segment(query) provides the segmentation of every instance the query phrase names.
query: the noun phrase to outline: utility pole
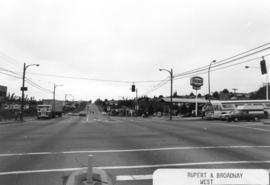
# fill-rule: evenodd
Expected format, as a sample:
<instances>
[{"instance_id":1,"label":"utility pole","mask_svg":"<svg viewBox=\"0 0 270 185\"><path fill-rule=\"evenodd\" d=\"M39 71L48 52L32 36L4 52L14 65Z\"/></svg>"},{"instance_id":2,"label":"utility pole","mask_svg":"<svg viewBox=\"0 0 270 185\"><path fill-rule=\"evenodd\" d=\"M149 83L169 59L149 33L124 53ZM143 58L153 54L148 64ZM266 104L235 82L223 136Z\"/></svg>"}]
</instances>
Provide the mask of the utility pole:
<instances>
[{"instance_id":1,"label":"utility pole","mask_svg":"<svg viewBox=\"0 0 270 185\"><path fill-rule=\"evenodd\" d=\"M136 113L136 118L138 115L139 106L138 99L138 90L137 87L135 93L136 91L136 107L135 105L136 109L135 107Z\"/></svg>"},{"instance_id":2,"label":"utility pole","mask_svg":"<svg viewBox=\"0 0 270 185\"><path fill-rule=\"evenodd\" d=\"M171 84L170 99L170 120L172 120L172 110L173 106L172 101L172 95L173 91L172 93L173 89L173 70L172 68L170 74Z\"/></svg>"},{"instance_id":3,"label":"utility pole","mask_svg":"<svg viewBox=\"0 0 270 185\"><path fill-rule=\"evenodd\" d=\"M159 69L159 71L167 71L170 75L171 86L170 91L170 120L172 120L172 98L173 84L173 69L169 70L165 69Z\"/></svg>"},{"instance_id":4,"label":"utility pole","mask_svg":"<svg viewBox=\"0 0 270 185\"><path fill-rule=\"evenodd\" d=\"M23 121L24 105L24 95L25 97L24 91L27 91L27 87L25 87L25 79L26 69L31 66L37 66L38 68L39 64L32 64L26 65L26 63L24 63L23 68L23 72L22 83L21 92L22 90L21 103L21 109L20 120Z\"/></svg>"},{"instance_id":5,"label":"utility pole","mask_svg":"<svg viewBox=\"0 0 270 185\"><path fill-rule=\"evenodd\" d=\"M25 84L25 77L26 65L24 62L23 71L22 85L21 89L22 93L21 98L21 109L20 120L23 121L23 117L24 107L24 98Z\"/></svg>"},{"instance_id":6,"label":"utility pole","mask_svg":"<svg viewBox=\"0 0 270 185\"><path fill-rule=\"evenodd\" d=\"M55 112L55 95L56 85L54 84L53 97L53 112ZM55 116L54 114L53 117Z\"/></svg>"},{"instance_id":7,"label":"utility pole","mask_svg":"<svg viewBox=\"0 0 270 185\"><path fill-rule=\"evenodd\" d=\"M53 112L55 112L55 104L56 106L55 102L56 104L55 95L56 87L59 86L64 86L62 85L58 85L54 84L53 97ZM53 117L55 116L54 114Z\"/></svg>"},{"instance_id":8,"label":"utility pole","mask_svg":"<svg viewBox=\"0 0 270 185\"><path fill-rule=\"evenodd\" d=\"M208 89L209 99L208 97L209 101L209 103L211 98L210 85L210 73L211 65L217 61L215 60L214 60L210 62L208 70Z\"/></svg>"},{"instance_id":9,"label":"utility pole","mask_svg":"<svg viewBox=\"0 0 270 185\"><path fill-rule=\"evenodd\" d=\"M268 71L267 63L265 62L266 74L266 79L267 83L266 88L266 100L269 100L269 93L268 95L269 91L269 84ZM265 60L263 56L262 59L264 62Z\"/></svg>"}]
</instances>

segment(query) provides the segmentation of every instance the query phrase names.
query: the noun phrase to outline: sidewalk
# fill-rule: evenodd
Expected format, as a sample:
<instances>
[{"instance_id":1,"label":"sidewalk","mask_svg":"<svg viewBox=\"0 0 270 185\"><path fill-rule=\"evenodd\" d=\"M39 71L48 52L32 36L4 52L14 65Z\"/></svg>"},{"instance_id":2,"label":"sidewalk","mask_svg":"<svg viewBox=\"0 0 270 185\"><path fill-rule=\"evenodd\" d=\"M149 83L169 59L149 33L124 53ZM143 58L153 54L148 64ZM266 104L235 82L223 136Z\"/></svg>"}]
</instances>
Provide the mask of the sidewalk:
<instances>
[{"instance_id":1,"label":"sidewalk","mask_svg":"<svg viewBox=\"0 0 270 185\"><path fill-rule=\"evenodd\" d=\"M18 120L11 119L9 120L0 120L0 125L3 124L10 124L15 123L19 123L22 121ZM23 123L24 122L35 120L35 117L24 117Z\"/></svg>"}]
</instances>

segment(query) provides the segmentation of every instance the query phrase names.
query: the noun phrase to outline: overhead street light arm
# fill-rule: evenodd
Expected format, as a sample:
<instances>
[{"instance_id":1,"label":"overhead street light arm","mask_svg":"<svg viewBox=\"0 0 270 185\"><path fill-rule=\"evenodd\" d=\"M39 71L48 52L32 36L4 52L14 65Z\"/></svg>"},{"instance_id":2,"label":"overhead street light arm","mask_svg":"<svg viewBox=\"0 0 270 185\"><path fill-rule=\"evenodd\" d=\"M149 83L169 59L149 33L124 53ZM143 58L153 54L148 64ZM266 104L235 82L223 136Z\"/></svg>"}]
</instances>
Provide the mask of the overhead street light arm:
<instances>
[{"instance_id":1,"label":"overhead street light arm","mask_svg":"<svg viewBox=\"0 0 270 185\"><path fill-rule=\"evenodd\" d=\"M37 64L30 64L26 66L25 69L25 71L28 67L33 66L39 67L41 65Z\"/></svg>"},{"instance_id":2,"label":"overhead street light arm","mask_svg":"<svg viewBox=\"0 0 270 185\"><path fill-rule=\"evenodd\" d=\"M159 69L159 71L166 71L170 73L171 76L171 71L167 69Z\"/></svg>"},{"instance_id":3,"label":"overhead street light arm","mask_svg":"<svg viewBox=\"0 0 270 185\"><path fill-rule=\"evenodd\" d=\"M173 69L170 70L166 69L159 69L159 71L167 71L170 75L171 86L170 91L170 120L172 120L172 97L173 83Z\"/></svg>"},{"instance_id":4,"label":"overhead street light arm","mask_svg":"<svg viewBox=\"0 0 270 185\"><path fill-rule=\"evenodd\" d=\"M246 69L251 68L261 69L259 67L253 66L245 66Z\"/></svg>"}]
</instances>

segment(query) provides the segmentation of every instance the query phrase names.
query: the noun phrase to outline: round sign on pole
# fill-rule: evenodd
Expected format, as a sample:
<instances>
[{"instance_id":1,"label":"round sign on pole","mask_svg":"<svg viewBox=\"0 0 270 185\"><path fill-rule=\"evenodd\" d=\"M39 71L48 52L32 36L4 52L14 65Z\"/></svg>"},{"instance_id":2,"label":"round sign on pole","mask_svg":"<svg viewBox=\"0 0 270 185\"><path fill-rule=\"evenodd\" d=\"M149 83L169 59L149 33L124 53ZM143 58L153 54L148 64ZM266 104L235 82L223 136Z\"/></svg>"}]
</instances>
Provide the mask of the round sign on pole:
<instances>
[{"instance_id":1,"label":"round sign on pole","mask_svg":"<svg viewBox=\"0 0 270 185\"><path fill-rule=\"evenodd\" d=\"M190 85L194 87L195 85L195 87L199 87L203 86L203 78L198 76L195 76L191 78L190 81Z\"/></svg>"},{"instance_id":2,"label":"round sign on pole","mask_svg":"<svg viewBox=\"0 0 270 185\"><path fill-rule=\"evenodd\" d=\"M202 85L203 85L203 78L198 76L195 76L190 79L190 84L195 91L196 89L196 97L195 110L195 114L197 117L198 110L197 95L197 90L200 90Z\"/></svg>"}]
</instances>

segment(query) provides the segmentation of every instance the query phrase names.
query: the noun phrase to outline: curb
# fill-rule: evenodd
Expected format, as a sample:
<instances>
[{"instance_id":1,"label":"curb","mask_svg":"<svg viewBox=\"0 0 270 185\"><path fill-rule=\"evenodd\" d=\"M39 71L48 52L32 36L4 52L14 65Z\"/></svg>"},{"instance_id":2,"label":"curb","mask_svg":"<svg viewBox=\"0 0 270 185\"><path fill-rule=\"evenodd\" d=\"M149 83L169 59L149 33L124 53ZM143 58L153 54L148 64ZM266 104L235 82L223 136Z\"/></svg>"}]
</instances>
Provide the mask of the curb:
<instances>
[{"instance_id":1,"label":"curb","mask_svg":"<svg viewBox=\"0 0 270 185\"><path fill-rule=\"evenodd\" d=\"M36 119L34 118L27 118L29 119L25 119L21 122L20 120L4 120L0 121L0 125L1 125L4 124L2 125L7 124L11 124L20 123L24 123L28 121L32 121Z\"/></svg>"}]
</instances>

